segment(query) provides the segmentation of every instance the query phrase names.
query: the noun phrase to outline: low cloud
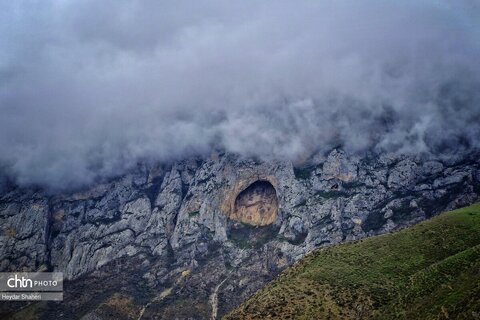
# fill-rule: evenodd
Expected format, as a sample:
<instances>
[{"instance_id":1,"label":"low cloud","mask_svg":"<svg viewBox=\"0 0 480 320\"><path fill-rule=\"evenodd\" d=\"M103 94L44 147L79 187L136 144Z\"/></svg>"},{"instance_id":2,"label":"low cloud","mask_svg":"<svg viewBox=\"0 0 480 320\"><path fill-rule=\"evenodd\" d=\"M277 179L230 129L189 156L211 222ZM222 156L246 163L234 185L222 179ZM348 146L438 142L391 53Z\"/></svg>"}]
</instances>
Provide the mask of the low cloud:
<instances>
[{"instance_id":1,"label":"low cloud","mask_svg":"<svg viewBox=\"0 0 480 320\"><path fill-rule=\"evenodd\" d=\"M98 179L120 174L138 162L146 160L168 161L194 155L204 155L218 149L264 158L296 159L340 145L351 152L370 150L415 153L452 153L467 152L480 146L480 6L474 1L306 1L244 1L237 3L222 1L100 1L0 1L0 121L0 172L20 185L38 185L55 190L84 186Z\"/></svg>"}]
</instances>

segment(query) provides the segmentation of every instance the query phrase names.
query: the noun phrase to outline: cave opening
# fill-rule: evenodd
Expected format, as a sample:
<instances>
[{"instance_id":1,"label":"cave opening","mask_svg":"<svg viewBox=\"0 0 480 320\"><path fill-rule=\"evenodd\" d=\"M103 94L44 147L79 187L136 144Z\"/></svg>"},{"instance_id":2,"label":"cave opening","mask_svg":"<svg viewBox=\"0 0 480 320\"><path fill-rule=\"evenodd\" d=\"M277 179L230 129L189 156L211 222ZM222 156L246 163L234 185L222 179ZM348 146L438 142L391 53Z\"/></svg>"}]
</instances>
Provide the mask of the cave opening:
<instances>
[{"instance_id":1,"label":"cave opening","mask_svg":"<svg viewBox=\"0 0 480 320\"><path fill-rule=\"evenodd\" d=\"M276 191L273 185L269 181L263 180L257 180L237 195L234 206L234 213L233 215L236 219L248 224L261 226L270 224L274 222L276 218L278 209L278 200Z\"/></svg>"}]
</instances>

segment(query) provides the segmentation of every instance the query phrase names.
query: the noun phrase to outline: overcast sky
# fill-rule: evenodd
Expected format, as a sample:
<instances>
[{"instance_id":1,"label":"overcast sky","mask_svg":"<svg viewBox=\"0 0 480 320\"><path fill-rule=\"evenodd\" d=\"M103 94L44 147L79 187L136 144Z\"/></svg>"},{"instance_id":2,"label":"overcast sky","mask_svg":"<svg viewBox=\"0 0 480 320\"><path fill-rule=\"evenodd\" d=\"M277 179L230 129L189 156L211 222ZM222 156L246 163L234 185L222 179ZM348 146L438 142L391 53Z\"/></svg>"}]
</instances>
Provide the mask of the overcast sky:
<instances>
[{"instance_id":1,"label":"overcast sky","mask_svg":"<svg viewBox=\"0 0 480 320\"><path fill-rule=\"evenodd\" d=\"M84 1L22 1L0 0L0 172L21 185L35 184L55 190L86 185L100 178L120 174L139 161L148 160L168 161L190 156L209 154L213 148L264 158L296 159L340 145L350 152L377 151L446 153L468 151L480 146L480 6L478 1L408 1L124 1L120 0Z\"/></svg>"}]
</instances>

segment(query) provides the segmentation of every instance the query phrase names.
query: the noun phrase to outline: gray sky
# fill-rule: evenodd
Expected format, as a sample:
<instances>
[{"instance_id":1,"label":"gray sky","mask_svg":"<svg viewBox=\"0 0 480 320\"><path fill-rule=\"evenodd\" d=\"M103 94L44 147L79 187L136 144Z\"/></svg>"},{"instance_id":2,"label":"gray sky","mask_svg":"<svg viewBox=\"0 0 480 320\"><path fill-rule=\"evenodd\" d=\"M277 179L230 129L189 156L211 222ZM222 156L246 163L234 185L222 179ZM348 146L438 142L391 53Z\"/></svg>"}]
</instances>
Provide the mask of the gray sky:
<instances>
[{"instance_id":1,"label":"gray sky","mask_svg":"<svg viewBox=\"0 0 480 320\"><path fill-rule=\"evenodd\" d=\"M55 190L86 185L100 178L120 174L136 163L145 159L166 161L209 152L215 148L266 158L297 159L341 144L352 153L370 149L400 152L464 152L479 147L480 125L480 9L478 1L240 1L131 1L113 0L91 1L0 1L0 171L21 185L37 184Z\"/></svg>"}]
</instances>

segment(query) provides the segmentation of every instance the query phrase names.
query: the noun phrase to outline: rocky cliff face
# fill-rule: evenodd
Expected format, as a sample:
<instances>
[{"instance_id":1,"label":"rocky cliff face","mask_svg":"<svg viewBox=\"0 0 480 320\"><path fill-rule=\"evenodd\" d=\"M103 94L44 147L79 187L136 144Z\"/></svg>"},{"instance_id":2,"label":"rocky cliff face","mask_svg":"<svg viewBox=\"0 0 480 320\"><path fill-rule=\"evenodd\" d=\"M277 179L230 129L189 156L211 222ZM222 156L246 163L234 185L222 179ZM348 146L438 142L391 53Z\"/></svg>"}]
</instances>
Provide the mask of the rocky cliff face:
<instances>
[{"instance_id":1,"label":"rocky cliff face","mask_svg":"<svg viewBox=\"0 0 480 320\"><path fill-rule=\"evenodd\" d=\"M61 304L47 304L35 310L40 318L139 318L209 318L221 315L242 301L280 271L317 247L361 238L391 231L417 222L443 211L477 201L480 190L480 159L474 155L447 161L437 159L387 155L361 158L347 155L342 150L333 150L329 155L316 155L303 165L295 167L290 162L262 162L226 154L208 159L193 159L169 165L143 166L127 175L82 192L50 196L39 191L14 188L0 196L0 271L62 270L69 281L65 286L65 301ZM0 314L14 311L22 306L2 306Z\"/></svg>"}]
</instances>

